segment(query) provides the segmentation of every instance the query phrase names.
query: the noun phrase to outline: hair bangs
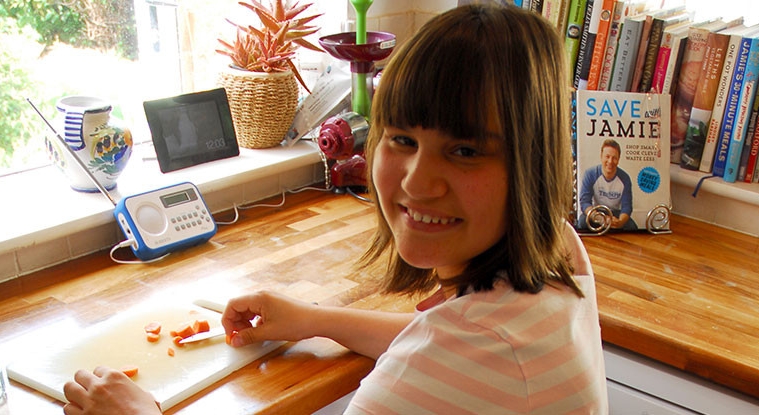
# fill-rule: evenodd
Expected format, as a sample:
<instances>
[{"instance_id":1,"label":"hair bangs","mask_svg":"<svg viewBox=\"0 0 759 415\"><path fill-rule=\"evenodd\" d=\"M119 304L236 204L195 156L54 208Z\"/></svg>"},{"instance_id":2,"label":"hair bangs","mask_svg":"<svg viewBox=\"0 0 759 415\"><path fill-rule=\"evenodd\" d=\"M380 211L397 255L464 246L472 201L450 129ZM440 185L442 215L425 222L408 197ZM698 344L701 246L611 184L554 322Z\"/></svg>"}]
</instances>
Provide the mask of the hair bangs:
<instances>
[{"instance_id":1,"label":"hair bangs","mask_svg":"<svg viewBox=\"0 0 759 415\"><path fill-rule=\"evenodd\" d=\"M488 118L494 114L487 104L495 101L494 92L487 86L492 85L492 74L486 73L481 45L463 36L457 36L454 32L434 42L422 42L424 48L399 61L399 68L392 73L384 74L380 82L384 88L387 98L376 103L383 106L376 115L381 116L380 123L401 128L421 127L427 129L438 129L454 137L479 139L492 135L494 131L486 131L489 125ZM413 72L403 67L416 68Z\"/></svg>"}]
</instances>

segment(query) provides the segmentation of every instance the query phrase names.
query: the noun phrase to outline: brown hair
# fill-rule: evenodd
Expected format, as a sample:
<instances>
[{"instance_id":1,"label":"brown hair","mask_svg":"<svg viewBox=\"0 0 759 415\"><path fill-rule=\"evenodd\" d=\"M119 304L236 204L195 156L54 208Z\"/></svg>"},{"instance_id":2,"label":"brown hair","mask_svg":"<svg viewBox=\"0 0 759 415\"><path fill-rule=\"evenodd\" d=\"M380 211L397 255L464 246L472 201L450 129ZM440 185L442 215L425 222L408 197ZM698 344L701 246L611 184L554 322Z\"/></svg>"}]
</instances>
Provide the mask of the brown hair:
<instances>
[{"instance_id":1,"label":"brown hair","mask_svg":"<svg viewBox=\"0 0 759 415\"><path fill-rule=\"evenodd\" d=\"M383 73L372 104L371 127L366 146L367 162L371 173L374 152L386 126L438 129L455 137L485 139L487 123L496 117L503 141L502 145L508 170L508 193L506 205L507 230L501 240L472 260L462 274L445 282L455 284L460 295L470 288L476 291L492 289L496 279L506 279L518 291L536 293L553 280L564 283L582 297L581 291L571 276L572 270L563 238L572 196L570 137L570 95L563 47L555 30L547 21L531 12L519 8L477 4L458 7L433 18L414 36L396 51ZM367 265L376 261L389 249L388 277L385 288L387 292L412 293L428 290L438 283L433 270L415 268L404 261L393 247L393 236L378 206L378 227L371 245L359 264ZM377 200L370 172L369 179L370 194Z\"/></svg>"}]
</instances>

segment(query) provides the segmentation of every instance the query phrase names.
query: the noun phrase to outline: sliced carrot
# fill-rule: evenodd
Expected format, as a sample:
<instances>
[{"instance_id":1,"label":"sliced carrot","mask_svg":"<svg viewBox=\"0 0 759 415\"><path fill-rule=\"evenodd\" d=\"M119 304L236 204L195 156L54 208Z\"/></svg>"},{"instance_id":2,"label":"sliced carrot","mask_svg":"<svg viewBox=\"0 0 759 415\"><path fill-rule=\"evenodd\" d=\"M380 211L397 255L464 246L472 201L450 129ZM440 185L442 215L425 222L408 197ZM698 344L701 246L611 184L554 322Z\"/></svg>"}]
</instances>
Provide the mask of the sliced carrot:
<instances>
[{"instance_id":1,"label":"sliced carrot","mask_svg":"<svg viewBox=\"0 0 759 415\"><path fill-rule=\"evenodd\" d=\"M138 367L133 365L126 365L121 368L121 370L124 374L130 378L132 378L137 375L138 371Z\"/></svg>"},{"instance_id":2,"label":"sliced carrot","mask_svg":"<svg viewBox=\"0 0 759 415\"><path fill-rule=\"evenodd\" d=\"M190 336L195 334L195 329L194 331L193 324L195 323L186 322L188 323L183 323L176 331L176 336L178 336L182 338L186 338Z\"/></svg>"},{"instance_id":3,"label":"sliced carrot","mask_svg":"<svg viewBox=\"0 0 759 415\"><path fill-rule=\"evenodd\" d=\"M175 336L173 339L174 344L178 347L184 347L184 344L180 343L181 340L183 340L183 337L179 336Z\"/></svg>"},{"instance_id":4,"label":"sliced carrot","mask_svg":"<svg viewBox=\"0 0 759 415\"><path fill-rule=\"evenodd\" d=\"M206 320L196 320L193 325L193 330L197 333L206 332L210 330L210 325L208 321Z\"/></svg>"},{"instance_id":5,"label":"sliced carrot","mask_svg":"<svg viewBox=\"0 0 759 415\"><path fill-rule=\"evenodd\" d=\"M147 334L147 341L153 343L158 342L160 339L160 334L149 332Z\"/></svg>"},{"instance_id":6,"label":"sliced carrot","mask_svg":"<svg viewBox=\"0 0 759 415\"><path fill-rule=\"evenodd\" d=\"M162 326L161 323L157 322L153 321L155 322L151 322L144 326L144 329L146 333L148 333L159 334L161 330Z\"/></svg>"},{"instance_id":7,"label":"sliced carrot","mask_svg":"<svg viewBox=\"0 0 759 415\"><path fill-rule=\"evenodd\" d=\"M167 354L172 357L175 356L175 350L173 348L169 347L167 351Z\"/></svg>"},{"instance_id":8,"label":"sliced carrot","mask_svg":"<svg viewBox=\"0 0 759 415\"><path fill-rule=\"evenodd\" d=\"M226 343L229 345L231 345L232 339L239 333L236 331L232 331L232 333L228 335L226 335Z\"/></svg>"}]
</instances>

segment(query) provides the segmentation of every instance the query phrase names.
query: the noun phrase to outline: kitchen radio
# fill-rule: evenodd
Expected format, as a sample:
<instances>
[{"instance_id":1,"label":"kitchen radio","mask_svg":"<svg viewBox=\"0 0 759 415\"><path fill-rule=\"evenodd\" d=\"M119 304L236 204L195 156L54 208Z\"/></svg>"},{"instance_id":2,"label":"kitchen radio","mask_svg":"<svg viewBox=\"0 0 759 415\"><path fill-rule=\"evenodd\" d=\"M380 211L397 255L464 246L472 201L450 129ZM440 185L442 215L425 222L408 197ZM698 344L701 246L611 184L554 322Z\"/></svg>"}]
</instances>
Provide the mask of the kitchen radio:
<instances>
[{"instance_id":1,"label":"kitchen radio","mask_svg":"<svg viewBox=\"0 0 759 415\"><path fill-rule=\"evenodd\" d=\"M114 250L123 247L130 246L136 257L143 261L159 259L169 253L208 241L217 232L216 224L197 187L189 182L182 183L126 197L117 202L86 166L34 104L27 98L28 102L50 129L86 175L90 178L100 191L114 206L113 214L127 239L114 247L111 251L112 259ZM116 260L123 263L129 262Z\"/></svg>"},{"instance_id":2,"label":"kitchen radio","mask_svg":"<svg viewBox=\"0 0 759 415\"><path fill-rule=\"evenodd\" d=\"M216 224L197 187L189 182L186 182L123 198L115 205L114 214L132 250L137 258L146 261L158 258L168 253L208 241L217 232Z\"/></svg>"}]
</instances>

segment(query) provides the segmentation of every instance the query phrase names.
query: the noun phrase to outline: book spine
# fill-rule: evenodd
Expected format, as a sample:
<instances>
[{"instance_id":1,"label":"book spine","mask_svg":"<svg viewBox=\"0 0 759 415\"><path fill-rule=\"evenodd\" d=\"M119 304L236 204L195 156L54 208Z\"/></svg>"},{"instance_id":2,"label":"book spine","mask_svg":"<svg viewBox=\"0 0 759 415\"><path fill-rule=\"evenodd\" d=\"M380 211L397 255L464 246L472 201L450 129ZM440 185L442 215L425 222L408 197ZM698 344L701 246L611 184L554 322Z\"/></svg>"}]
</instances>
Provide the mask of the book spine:
<instances>
[{"instance_id":1,"label":"book spine","mask_svg":"<svg viewBox=\"0 0 759 415\"><path fill-rule=\"evenodd\" d=\"M569 68L575 68L578 56L585 17L587 2L586 0L571 0L569 7L567 21L567 27L565 37L565 51L569 64ZM571 80L573 83L574 73L570 73Z\"/></svg>"},{"instance_id":2,"label":"book spine","mask_svg":"<svg viewBox=\"0 0 759 415\"><path fill-rule=\"evenodd\" d=\"M741 153L740 161L736 181L746 181L749 159L751 156L751 150L753 143L753 138L755 134L757 115L759 115L759 100L755 97L751 111L745 137L743 141L743 149ZM753 175L753 171L747 176L750 177Z\"/></svg>"},{"instance_id":3,"label":"book spine","mask_svg":"<svg viewBox=\"0 0 759 415\"><path fill-rule=\"evenodd\" d=\"M698 170L700 165L715 99L724 61L725 53L729 39L728 35L712 32L707 36L706 54L701 66L701 70L696 89L680 162L681 167L691 170Z\"/></svg>"},{"instance_id":4,"label":"book spine","mask_svg":"<svg viewBox=\"0 0 759 415\"><path fill-rule=\"evenodd\" d=\"M672 112L670 158L671 163L679 164L686 135L690 112L692 108L697 84L701 70L701 66L705 56L707 40L709 32L707 29L694 27L688 30L688 39L684 56L682 61L677 85L673 101L673 108Z\"/></svg>"},{"instance_id":5,"label":"book spine","mask_svg":"<svg viewBox=\"0 0 759 415\"><path fill-rule=\"evenodd\" d=\"M551 23L554 27L558 29L559 24L560 4L563 0L543 0L543 7L541 11L542 16Z\"/></svg>"},{"instance_id":6,"label":"book spine","mask_svg":"<svg viewBox=\"0 0 759 415\"><path fill-rule=\"evenodd\" d=\"M674 95L676 88L676 81L679 76L679 69L683 58L687 43L687 36L678 36L673 39L673 44L661 89L662 93L667 94Z\"/></svg>"},{"instance_id":7,"label":"book spine","mask_svg":"<svg viewBox=\"0 0 759 415\"><path fill-rule=\"evenodd\" d=\"M749 55L744 74L744 78L741 89L738 107L734 122L734 127L730 138L730 142L723 178L727 182L735 182L737 178L738 170L749 117L753 104L756 92L756 85L759 74L759 38L752 39Z\"/></svg>"},{"instance_id":8,"label":"book spine","mask_svg":"<svg viewBox=\"0 0 759 415\"><path fill-rule=\"evenodd\" d=\"M589 71L587 90L597 90L599 82L604 59L606 52L606 47L610 29L614 8L615 0L602 0L602 9L600 10L596 38L594 44Z\"/></svg>"},{"instance_id":9,"label":"book spine","mask_svg":"<svg viewBox=\"0 0 759 415\"><path fill-rule=\"evenodd\" d=\"M635 64L633 72L632 82L630 88L631 92L638 92L639 90L643 69L645 62L645 57L649 42L651 30L654 18L650 15L647 15L642 27L640 40L638 46Z\"/></svg>"},{"instance_id":10,"label":"book spine","mask_svg":"<svg viewBox=\"0 0 759 415\"><path fill-rule=\"evenodd\" d=\"M654 71L656 64L656 60L661 43L664 27L664 21L661 19L654 19L652 23L648 44L645 53L640 84L638 88L638 92L650 92L652 84Z\"/></svg>"},{"instance_id":11,"label":"book spine","mask_svg":"<svg viewBox=\"0 0 759 415\"><path fill-rule=\"evenodd\" d=\"M748 152L746 166L746 170L743 181L747 183L751 183L756 173L759 153L759 130L756 126L756 119L759 114L759 99L755 98L754 105L754 110L752 113L752 117L754 121L754 128L751 135L747 137L746 141L751 143Z\"/></svg>"},{"instance_id":12,"label":"book spine","mask_svg":"<svg viewBox=\"0 0 759 415\"><path fill-rule=\"evenodd\" d=\"M629 91L632 79L632 69L634 65L637 46L640 39L640 27L642 22L627 18L623 23L621 35L615 58L615 63L612 73L612 77L609 90L623 92Z\"/></svg>"},{"instance_id":13,"label":"book spine","mask_svg":"<svg viewBox=\"0 0 759 415\"><path fill-rule=\"evenodd\" d=\"M531 3L530 8L533 12L538 14L542 14L543 4L544 0L532 0Z\"/></svg>"},{"instance_id":14,"label":"book spine","mask_svg":"<svg viewBox=\"0 0 759 415\"><path fill-rule=\"evenodd\" d=\"M717 141L717 146L712 171L713 175L722 177L724 176L729 146L739 102L749 52L751 45L751 38L742 38L737 55L736 62L726 100L725 109Z\"/></svg>"},{"instance_id":15,"label":"book spine","mask_svg":"<svg viewBox=\"0 0 759 415\"><path fill-rule=\"evenodd\" d=\"M557 30L559 34L565 33L567 29L567 22L569 10L569 4L571 0L559 0L559 8L558 15Z\"/></svg>"},{"instance_id":16,"label":"book spine","mask_svg":"<svg viewBox=\"0 0 759 415\"><path fill-rule=\"evenodd\" d=\"M609 90L609 86L613 68L615 55L620 35L620 31L624 17L628 14L629 6L622 0L617 0L614 5L614 11L609 30L609 35L605 51L604 59L601 71L598 87L597 89L605 91Z\"/></svg>"},{"instance_id":17,"label":"book spine","mask_svg":"<svg viewBox=\"0 0 759 415\"><path fill-rule=\"evenodd\" d=\"M699 170L706 173L712 172L713 165L719 136L730 88L738 52L743 38L739 35L731 35L728 43L716 94L703 149Z\"/></svg>"},{"instance_id":18,"label":"book spine","mask_svg":"<svg viewBox=\"0 0 759 415\"><path fill-rule=\"evenodd\" d=\"M587 89L592 59L602 13L603 9L603 5L606 0L595 0L594 2L592 12L588 23L586 14L586 18L587 26L588 27L585 46L586 50L583 56L577 89Z\"/></svg>"},{"instance_id":19,"label":"book spine","mask_svg":"<svg viewBox=\"0 0 759 415\"><path fill-rule=\"evenodd\" d=\"M656 93L661 93L663 86L668 64L671 54L675 35L670 32L664 32L662 35L662 39L657 56L651 88Z\"/></svg>"},{"instance_id":20,"label":"book spine","mask_svg":"<svg viewBox=\"0 0 759 415\"><path fill-rule=\"evenodd\" d=\"M596 1L600 2L602 0L586 0L586 6L579 46L574 71L573 82L573 86L575 89L579 89L581 75L584 70L589 69L589 56L586 60L586 55L590 54L594 39L591 39L589 29L591 22L591 18Z\"/></svg>"}]
</instances>

